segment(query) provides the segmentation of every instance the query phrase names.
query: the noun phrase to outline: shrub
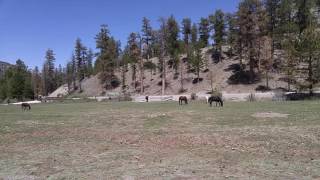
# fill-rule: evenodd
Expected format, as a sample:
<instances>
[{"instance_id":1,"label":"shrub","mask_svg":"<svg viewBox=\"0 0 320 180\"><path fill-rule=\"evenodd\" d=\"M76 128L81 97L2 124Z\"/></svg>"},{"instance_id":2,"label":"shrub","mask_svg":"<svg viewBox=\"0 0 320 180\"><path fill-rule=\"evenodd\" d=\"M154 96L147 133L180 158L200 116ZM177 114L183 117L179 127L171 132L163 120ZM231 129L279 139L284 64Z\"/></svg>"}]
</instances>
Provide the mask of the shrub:
<instances>
[{"instance_id":1,"label":"shrub","mask_svg":"<svg viewBox=\"0 0 320 180\"><path fill-rule=\"evenodd\" d=\"M199 83L203 81L203 78L195 78L192 83L195 84Z\"/></svg>"},{"instance_id":2,"label":"shrub","mask_svg":"<svg viewBox=\"0 0 320 180\"><path fill-rule=\"evenodd\" d=\"M197 99L197 95L195 93L191 93L191 100L196 100Z\"/></svg>"},{"instance_id":3,"label":"shrub","mask_svg":"<svg viewBox=\"0 0 320 180\"><path fill-rule=\"evenodd\" d=\"M112 88L116 88L120 86L121 82L120 81L117 77L113 77L110 83L112 87Z\"/></svg>"},{"instance_id":4,"label":"shrub","mask_svg":"<svg viewBox=\"0 0 320 180\"><path fill-rule=\"evenodd\" d=\"M263 85L259 85L255 90L257 91L264 92L270 91L272 90L268 87Z\"/></svg>"}]
</instances>

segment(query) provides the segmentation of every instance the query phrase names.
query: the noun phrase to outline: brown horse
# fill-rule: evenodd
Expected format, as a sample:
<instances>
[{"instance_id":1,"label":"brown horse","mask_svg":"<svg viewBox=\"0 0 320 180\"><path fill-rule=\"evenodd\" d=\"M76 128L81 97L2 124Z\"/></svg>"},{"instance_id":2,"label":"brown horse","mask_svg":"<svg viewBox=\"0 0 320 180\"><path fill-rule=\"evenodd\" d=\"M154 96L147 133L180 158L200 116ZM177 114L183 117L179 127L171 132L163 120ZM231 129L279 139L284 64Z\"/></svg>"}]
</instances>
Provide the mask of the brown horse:
<instances>
[{"instance_id":1,"label":"brown horse","mask_svg":"<svg viewBox=\"0 0 320 180\"><path fill-rule=\"evenodd\" d=\"M215 102L216 102L216 107L218 103L222 108L223 106L223 102L221 98L222 97L216 96L212 96L208 99L209 105L210 103L210 107L212 107L212 103Z\"/></svg>"},{"instance_id":2,"label":"brown horse","mask_svg":"<svg viewBox=\"0 0 320 180\"><path fill-rule=\"evenodd\" d=\"M21 106L22 110L25 111L27 110L31 110L31 105L28 103L22 103Z\"/></svg>"},{"instance_id":3,"label":"brown horse","mask_svg":"<svg viewBox=\"0 0 320 180\"><path fill-rule=\"evenodd\" d=\"M183 105L183 101L185 104L188 104L188 98L185 96L180 96L179 99L179 105Z\"/></svg>"}]
</instances>

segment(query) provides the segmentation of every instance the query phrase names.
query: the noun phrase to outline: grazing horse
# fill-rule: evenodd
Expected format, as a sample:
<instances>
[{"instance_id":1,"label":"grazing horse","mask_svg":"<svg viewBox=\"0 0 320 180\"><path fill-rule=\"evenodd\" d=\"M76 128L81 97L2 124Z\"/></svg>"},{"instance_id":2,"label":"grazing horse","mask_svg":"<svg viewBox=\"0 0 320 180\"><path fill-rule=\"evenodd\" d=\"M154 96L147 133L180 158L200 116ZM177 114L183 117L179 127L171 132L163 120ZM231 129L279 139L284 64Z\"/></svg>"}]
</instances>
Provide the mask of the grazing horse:
<instances>
[{"instance_id":1,"label":"grazing horse","mask_svg":"<svg viewBox=\"0 0 320 180\"><path fill-rule=\"evenodd\" d=\"M180 96L179 99L179 105L182 105L184 101L185 104L188 104L188 100L186 96Z\"/></svg>"},{"instance_id":2,"label":"grazing horse","mask_svg":"<svg viewBox=\"0 0 320 180\"><path fill-rule=\"evenodd\" d=\"M21 106L22 110L25 111L27 110L31 110L31 105L28 103L22 103Z\"/></svg>"},{"instance_id":3,"label":"grazing horse","mask_svg":"<svg viewBox=\"0 0 320 180\"><path fill-rule=\"evenodd\" d=\"M218 96L211 96L208 100L208 101L210 105L210 107L212 107L212 103L215 102L216 102L216 107L218 103L221 107L223 107L223 103L222 99Z\"/></svg>"}]
</instances>

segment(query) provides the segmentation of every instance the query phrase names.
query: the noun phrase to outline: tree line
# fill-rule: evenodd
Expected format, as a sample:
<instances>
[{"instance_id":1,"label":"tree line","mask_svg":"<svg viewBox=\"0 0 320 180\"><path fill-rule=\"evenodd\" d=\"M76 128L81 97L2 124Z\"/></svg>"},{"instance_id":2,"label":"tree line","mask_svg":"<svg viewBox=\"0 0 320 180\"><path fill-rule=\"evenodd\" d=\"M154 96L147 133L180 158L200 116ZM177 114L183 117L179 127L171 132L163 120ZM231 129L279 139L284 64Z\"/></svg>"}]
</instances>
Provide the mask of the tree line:
<instances>
[{"instance_id":1,"label":"tree line","mask_svg":"<svg viewBox=\"0 0 320 180\"><path fill-rule=\"evenodd\" d=\"M168 68L174 69L175 78L180 80L180 92L184 91L183 81L184 77L184 63L188 72L194 73L196 82L200 82L200 72L211 71L208 66L208 59L204 58L202 49L212 45L211 53L216 64L224 61L223 47L228 47L227 56L237 56L239 63L237 79L246 79L248 83L254 83L262 78L266 78L266 87L269 87L269 75L271 71L277 71L285 75L285 80L288 85L287 90L294 88L308 89L312 95L314 87L320 80L320 62L319 58L320 50L319 46L320 38L319 26L320 18L320 0L241 0L237 10L233 13L226 13L221 10L217 10L206 17L201 18L199 22L192 22L190 18L185 18L179 23L173 15L166 18L159 18L160 29L152 28L149 18L143 17L140 32L131 32L123 49L121 47L121 43L112 36L107 25L102 25L95 38L96 44L95 52L84 45L80 39L76 40L72 56L65 67L55 67L55 59L54 52L50 49L46 52L44 64L40 73L37 67L29 71L22 61L18 60L15 66L9 69L1 81L1 98L30 98L49 94L62 84L67 84L69 91L82 91L81 84L85 78L98 74L102 84L106 90L112 89L121 86L124 93L129 87L133 87L137 92L144 94L144 78L150 71L150 76L157 75L161 77L162 92L164 95L166 89ZM134 84L128 84L127 73L131 69L131 79Z\"/></svg>"}]
</instances>

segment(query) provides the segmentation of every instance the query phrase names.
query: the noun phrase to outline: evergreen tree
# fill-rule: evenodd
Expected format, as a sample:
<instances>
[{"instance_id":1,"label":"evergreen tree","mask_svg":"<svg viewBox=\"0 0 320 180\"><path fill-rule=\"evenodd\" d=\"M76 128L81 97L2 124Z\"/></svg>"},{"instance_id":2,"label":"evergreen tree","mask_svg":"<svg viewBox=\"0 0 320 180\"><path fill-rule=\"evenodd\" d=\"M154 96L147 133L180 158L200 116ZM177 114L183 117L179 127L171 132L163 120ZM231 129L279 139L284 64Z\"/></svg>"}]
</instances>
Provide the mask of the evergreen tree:
<instances>
[{"instance_id":1,"label":"evergreen tree","mask_svg":"<svg viewBox=\"0 0 320 180\"><path fill-rule=\"evenodd\" d=\"M222 46L224 42L225 30L224 13L221 11L223 10L217 10L214 15L210 16L210 21L213 26L214 33L213 34L212 38L214 41L215 47L218 52L219 56L218 55L218 59L219 63L221 60L222 50Z\"/></svg>"},{"instance_id":2,"label":"evergreen tree","mask_svg":"<svg viewBox=\"0 0 320 180\"><path fill-rule=\"evenodd\" d=\"M86 77L87 72L87 49L82 43L80 39L78 38L76 41L75 45L74 56L76 63L76 67L75 72L76 70L76 75L78 82L80 92L82 91L82 87L81 84L82 80Z\"/></svg>"},{"instance_id":3,"label":"evergreen tree","mask_svg":"<svg viewBox=\"0 0 320 180\"><path fill-rule=\"evenodd\" d=\"M86 77L90 77L93 73L93 66L94 54L92 50L93 49L89 49L87 52L86 61L87 62L86 67Z\"/></svg>"},{"instance_id":4,"label":"evergreen tree","mask_svg":"<svg viewBox=\"0 0 320 180\"><path fill-rule=\"evenodd\" d=\"M307 27L315 22L314 14L313 13L313 9L311 9L315 7L315 1L313 0L294 0L294 5L295 3L297 11L296 18L296 23L298 24L300 35Z\"/></svg>"},{"instance_id":5,"label":"evergreen tree","mask_svg":"<svg viewBox=\"0 0 320 180\"><path fill-rule=\"evenodd\" d=\"M192 46L194 46L195 47L198 41L198 28L196 24L195 23L192 25L191 32L191 38Z\"/></svg>"},{"instance_id":6,"label":"evergreen tree","mask_svg":"<svg viewBox=\"0 0 320 180\"><path fill-rule=\"evenodd\" d=\"M160 26L159 35L160 49L159 66L160 64L162 82L162 87L161 94L164 95L165 95L166 83L166 63L165 56L166 56L168 52L168 48L167 46L168 42L167 42L169 34L168 32L167 23L165 19L164 18L160 18Z\"/></svg>"},{"instance_id":7,"label":"evergreen tree","mask_svg":"<svg viewBox=\"0 0 320 180\"><path fill-rule=\"evenodd\" d=\"M125 93L127 88L126 76L128 69L128 65L131 61L130 56L130 50L128 44L124 49L123 53L121 57L121 80L122 88L122 92Z\"/></svg>"},{"instance_id":8,"label":"evergreen tree","mask_svg":"<svg viewBox=\"0 0 320 180\"><path fill-rule=\"evenodd\" d=\"M307 66L306 71L307 77L306 82L307 80L307 86L311 95L313 95L313 90L314 86L317 82L316 78L315 78L314 74L317 74L317 70L316 66L319 61L320 49L320 32L317 30L315 25L311 25L304 30L298 40L297 45L298 54L299 54L301 59Z\"/></svg>"},{"instance_id":9,"label":"evergreen tree","mask_svg":"<svg viewBox=\"0 0 320 180\"><path fill-rule=\"evenodd\" d=\"M207 46L208 46L209 42L210 33L209 24L209 20L206 18L202 18L200 19L199 30L199 35L200 47L203 48Z\"/></svg>"},{"instance_id":10,"label":"evergreen tree","mask_svg":"<svg viewBox=\"0 0 320 180\"><path fill-rule=\"evenodd\" d=\"M139 46L138 37L136 33L131 33L128 39L129 52L131 68L132 68L132 80L134 84L135 90L137 87L136 77L137 71L137 63L139 63L140 55L140 50Z\"/></svg>"},{"instance_id":11,"label":"evergreen tree","mask_svg":"<svg viewBox=\"0 0 320 180\"><path fill-rule=\"evenodd\" d=\"M55 60L55 56L53 50L49 49L46 52L44 65L43 66L43 79L42 77L44 84L44 93L45 95L49 95L51 93L55 90L56 90L55 73L55 66L54 64Z\"/></svg>"},{"instance_id":12,"label":"evergreen tree","mask_svg":"<svg viewBox=\"0 0 320 180\"><path fill-rule=\"evenodd\" d=\"M107 25L102 25L100 31L96 36L96 46L99 51L95 65L96 71L100 73L100 77L99 75L102 84L104 84L106 89L109 89L114 88L113 82L117 81L115 74L114 76L114 72L116 65L116 61L118 53L117 50L117 44L114 38L110 37L110 34Z\"/></svg>"},{"instance_id":13,"label":"evergreen tree","mask_svg":"<svg viewBox=\"0 0 320 180\"><path fill-rule=\"evenodd\" d=\"M166 41L169 55L171 59L174 68L176 72L177 73L179 62L179 41L178 41L180 29L179 30L179 26L174 16L170 16L167 21L167 25L166 26L168 35Z\"/></svg>"},{"instance_id":14,"label":"evergreen tree","mask_svg":"<svg viewBox=\"0 0 320 180\"><path fill-rule=\"evenodd\" d=\"M182 21L182 32L184 36L183 37L184 44L188 47L189 44L191 39L191 32L192 28L191 19L189 18L184 18Z\"/></svg>"},{"instance_id":15,"label":"evergreen tree","mask_svg":"<svg viewBox=\"0 0 320 180\"><path fill-rule=\"evenodd\" d=\"M148 62L149 60L152 52L151 51L151 43L153 39L153 32L152 28L150 24L150 20L145 17L143 18L142 33L142 41L144 48L143 47L143 52L144 58L146 58Z\"/></svg>"},{"instance_id":16,"label":"evergreen tree","mask_svg":"<svg viewBox=\"0 0 320 180\"><path fill-rule=\"evenodd\" d=\"M247 50L249 59L250 75L250 82L253 83L255 78L255 69L257 66L259 58L258 57L259 51L258 53L259 39L261 37L261 33L263 30L262 22L261 21L264 13L261 1L259 0L244 0L240 3L238 13L239 32L241 40L241 51L243 50L242 46L244 46Z\"/></svg>"},{"instance_id":17,"label":"evergreen tree","mask_svg":"<svg viewBox=\"0 0 320 180\"><path fill-rule=\"evenodd\" d=\"M264 0L265 7L266 11L267 21L267 32L271 39L272 39L272 43L271 48L272 46L271 53L271 57L273 60L273 56L275 47L275 34L279 24L279 13L280 1L282 0Z\"/></svg>"},{"instance_id":18,"label":"evergreen tree","mask_svg":"<svg viewBox=\"0 0 320 180\"><path fill-rule=\"evenodd\" d=\"M68 62L66 68L66 80L68 88L68 92L70 95L72 87L73 86L74 78L74 72L73 65L72 61L70 62Z\"/></svg>"},{"instance_id":19,"label":"evergreen tree","mask_svg":"<svg viewBox=\"0 0 320 180\"><path fill-rule=\"evenodd\" d=\"M41 75L39 71L39 68L36 66L33 71L32 76L32 82L34 95L37 99L41 94L42 96L42 91L43 93L41 82L42 82Z\"/></svg>"},{"instance_id":20,"label":"evergreen tree","mask_svg":"<svg viewBox=\"0 0 320 180\"><path fill-rule=\"evenodd\" d=\"M204 62L203 63L203 58L201 52L201 48L200 48L202 44L201 43L192 48L190 57L191 59L191 63L192 67L195 71L195 73L197 77L197 78L196 82L200 83L200 73L203 68Z\"/></svg>"},{"instance_id":21,"label":"evergreen tree","mask_svg":"<svg viewBox=\"0 0 320 180\"><path fill-rule=\"evenodd\" d=\"M237 23L236 15L235 14L228 13L225 17L228 29L227 34L227 42L230 47L230 53L233 54L233 50L235 49L238 36L238 32Z\"/></svg>"},{"instance_id":22,"label":"evergreen tree","mask_svg":"<svg viewBox=\"0 0 320 180\"><path fill-rule=\"evenodd\" d=\"M282 64L282 70L285 72L286 76L287 86L287 90L289 91L291 90L291 86L294 82L295 83L296 68L298 64L298 52L295 47L296 44L294 36L287 36L287 38L286 39L282 41L282 46L285 51L285 59L283 63Z\"/></svg>"},{"instance_id":23,"label":"evergreen tree","mask_svg":"<svg viewBox=\"0 0 320 180\"><path fill-rule=\"evenodd\" d=\"M19 60L16 61L16 65L15 65L12 78L10 83L10 87L9 87L12 97L17 99L19 100L23 100L24 94L25 85L25 81L27 74L27 68L23 61L19 59Z\"/></svg>"}]
</instances>

